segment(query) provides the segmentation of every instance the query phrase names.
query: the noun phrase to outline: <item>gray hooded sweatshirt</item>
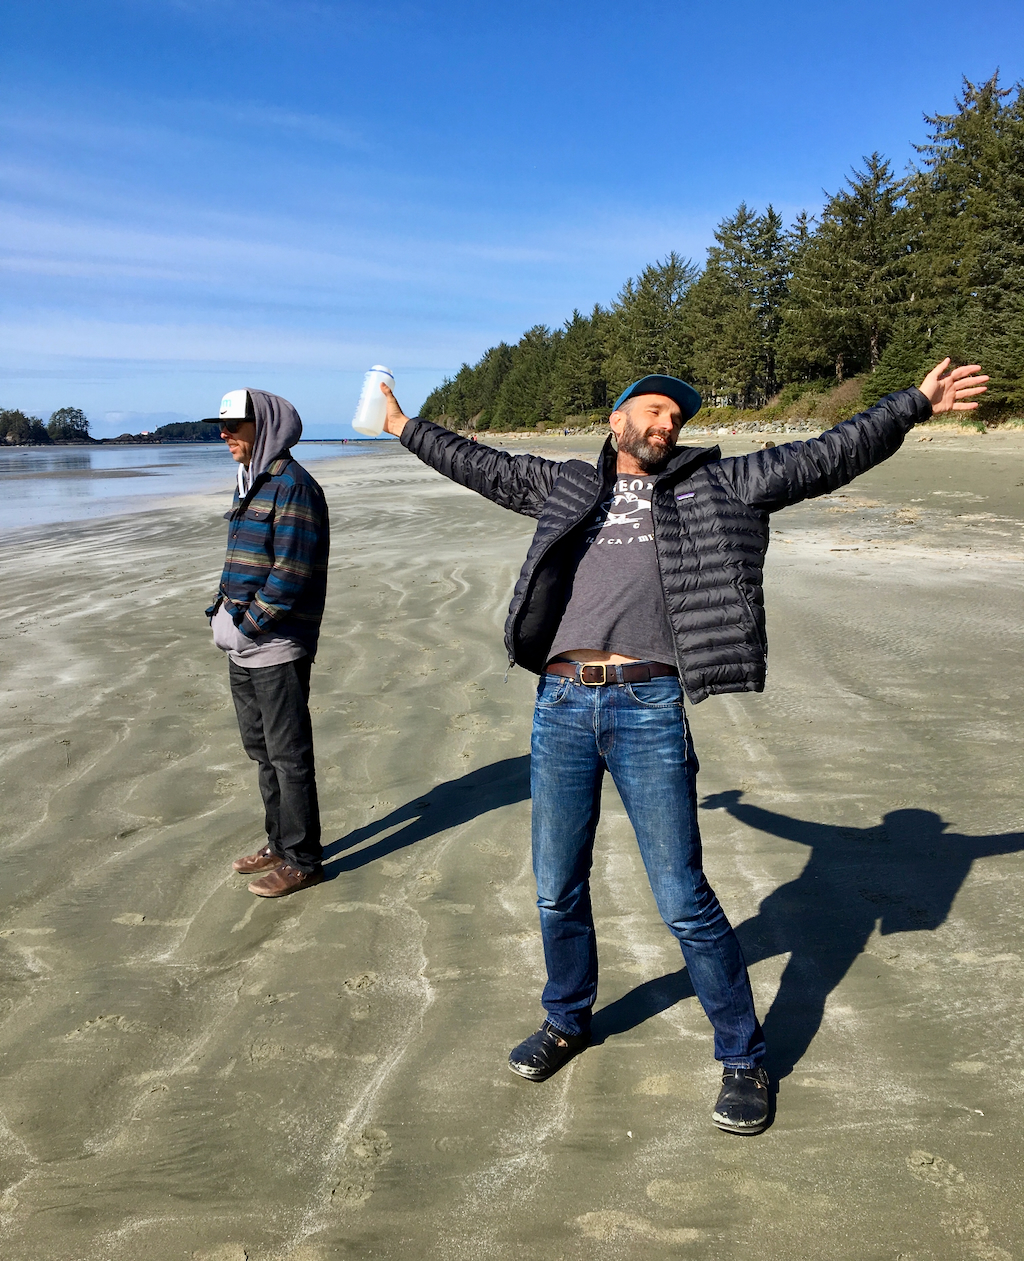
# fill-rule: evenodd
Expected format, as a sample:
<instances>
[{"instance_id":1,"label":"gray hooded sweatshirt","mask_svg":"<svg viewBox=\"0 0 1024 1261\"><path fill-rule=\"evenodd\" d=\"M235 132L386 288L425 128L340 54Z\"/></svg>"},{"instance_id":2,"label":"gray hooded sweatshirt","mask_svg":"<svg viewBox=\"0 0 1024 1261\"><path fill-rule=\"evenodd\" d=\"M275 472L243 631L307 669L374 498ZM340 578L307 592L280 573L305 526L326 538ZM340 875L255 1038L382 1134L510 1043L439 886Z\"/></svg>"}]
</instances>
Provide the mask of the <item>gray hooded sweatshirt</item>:
<instances>
[{"instance_id":1,"label":"gray hooded sweatshirt","mask_svg":"<svg viewBox=\"0 0 1024 1261\"><path fill-rule=\"evenodd\" d=\"M254 413L256 426L256 436L249 467L245 469L239 464L239 492L242 497L256 478L276 459L288 452L292 446L299 442L302 432L302 422L294 406L282 397L263 391L247 387Z\"/></svg>"}]
</instances>

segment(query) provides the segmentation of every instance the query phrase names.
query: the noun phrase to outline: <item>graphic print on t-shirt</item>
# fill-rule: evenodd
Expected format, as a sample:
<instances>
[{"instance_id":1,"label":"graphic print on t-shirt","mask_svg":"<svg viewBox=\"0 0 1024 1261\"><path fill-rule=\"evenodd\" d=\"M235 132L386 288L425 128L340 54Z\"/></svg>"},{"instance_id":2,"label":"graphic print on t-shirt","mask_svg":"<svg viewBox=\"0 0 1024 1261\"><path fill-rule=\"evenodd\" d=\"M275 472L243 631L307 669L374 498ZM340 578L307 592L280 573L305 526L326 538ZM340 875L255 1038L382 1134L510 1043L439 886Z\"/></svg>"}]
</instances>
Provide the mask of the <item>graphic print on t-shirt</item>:
<instances>
[{"instance_id":1,"label":"graphic print on t-shirt","mask_svg":"<svg viewBox=\"0 0 1024 1261\"><path fill-rule=\"evenodd\" d=\"M566 606L550 649L550 657L573 650L588 649L620 654L625 657L673 664L675 656L659 571L652 515L654 478L641 476L619 476L579 543Z\"/></svg>"},{"instance_id":2,"label":"graphic print on t-shirt","mask_svg":"<svg viewBox=\"0 0 1024 1261\"><path fill-rule=\"evenodd\" d=\"M653 542L651 523L651 493L653 489L653 480L640 477L622 478L616 480L611 497L602 503L593 525L587 533L586 540L588 544L612 546L634 544L647 544Z\"/></svg>"}]
</instances>

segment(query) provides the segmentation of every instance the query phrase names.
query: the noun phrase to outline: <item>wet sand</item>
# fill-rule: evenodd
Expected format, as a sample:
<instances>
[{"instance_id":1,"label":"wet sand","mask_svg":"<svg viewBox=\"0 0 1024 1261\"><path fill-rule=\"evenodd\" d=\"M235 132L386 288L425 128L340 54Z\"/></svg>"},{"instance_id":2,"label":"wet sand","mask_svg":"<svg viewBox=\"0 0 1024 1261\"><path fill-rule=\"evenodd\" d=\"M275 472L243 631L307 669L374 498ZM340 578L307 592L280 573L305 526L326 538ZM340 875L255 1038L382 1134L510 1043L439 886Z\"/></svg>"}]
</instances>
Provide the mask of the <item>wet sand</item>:
<instances>
[{"instance_id":1,"label":"wet sand","mask_svg":"<svg viewBox=\"0 0 1024 1261\"><path fill-rule=\"evenodd\" d=\"M399 448L316 467L331 502L334 550L328 608L312 696L329 873L326 885L278 902L253 899L229 862L261 844L254 770L241 753L221 659L201 613L222 561L225 501L210 494L134 517L23 532L3 542L0 1003L0 1253L24 1261L204 1258L208 1261L317 1261L347 1258L818 1258L1006 1261L1023 1255L1020 1037L1024 823L1021 810L1024 437L934 434L837 494L778 514L767 574L771 668L764 695L713 698L690 711L699 757L707 870L743 940L779 1086L776 1121L759 1139L721 1135L708 1121L717 1086L709 1029L654 906L620 802L608 789L593 876L602 970L596 1045L546 1085L528 1085L506 1069L507 1050L539 1023L543 973L529 860L528 745L533 678L505 668L500 628L532 525L442 481ZM552 453L596 448L596 444L546 438ZM727 454L754 445L725 438Z\"/></svg>"}]
</instances>

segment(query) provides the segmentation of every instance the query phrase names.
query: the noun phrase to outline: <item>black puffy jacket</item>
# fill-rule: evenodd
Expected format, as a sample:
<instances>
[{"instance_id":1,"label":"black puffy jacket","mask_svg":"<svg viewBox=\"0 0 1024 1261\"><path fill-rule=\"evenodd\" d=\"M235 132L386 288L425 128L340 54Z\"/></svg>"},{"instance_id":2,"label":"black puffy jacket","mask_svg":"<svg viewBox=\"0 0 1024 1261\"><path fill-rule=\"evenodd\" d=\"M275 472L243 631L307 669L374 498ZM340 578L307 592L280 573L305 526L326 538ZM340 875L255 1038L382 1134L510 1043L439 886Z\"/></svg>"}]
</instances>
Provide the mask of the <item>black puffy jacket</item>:
<instances>
[{"instance_id":1,"label":"black puffy jacket","mask_svg":"<svg viewBox=\"0 0 1024 1261\"><path fill-rule=\"evenodd\" d=\"M817 437L725 459L718 448L681 447L655 481L652 514L657 556L682 684L692 703L717 693L764 690L767 649L762 582L770 512L838 488L895 453L913 425L931 416L929 400L915 388L885 397L877 405ZM426 420L414 419L404 429L401 442L429 466L505 508L539 519L537 529L514 591L504 634L509 659L536 673L542 672L569 595L568 569L575 559L579 538L616 479L616 452L610 438L596 467L579 460L559 462L528 455L513 455L470 441Z\"/></svg>"}]
</instances>

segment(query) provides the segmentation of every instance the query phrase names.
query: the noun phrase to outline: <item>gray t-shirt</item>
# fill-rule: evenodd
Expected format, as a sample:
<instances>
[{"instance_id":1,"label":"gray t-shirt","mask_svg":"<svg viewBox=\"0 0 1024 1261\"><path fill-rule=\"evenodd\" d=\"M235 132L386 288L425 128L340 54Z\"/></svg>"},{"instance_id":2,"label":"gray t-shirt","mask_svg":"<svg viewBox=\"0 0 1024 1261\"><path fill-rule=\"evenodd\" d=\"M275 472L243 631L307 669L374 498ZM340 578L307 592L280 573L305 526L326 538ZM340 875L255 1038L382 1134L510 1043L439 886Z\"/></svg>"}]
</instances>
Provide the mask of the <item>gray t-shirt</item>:
<instances>
[{"instance_id":1,"label":"gray t-shirt","mask_svg":"<svg viewBox=\"0 0 1024 1261\"><path fill-rule=\"evenodd\" d=\"M568 603L552 643L549 659L571 650L592 649L675 666L675 654L658 567L651 513L652 478L648 476L618 477L611 495L603 502L580 544Z\"/></svg>"}]
</instances>

